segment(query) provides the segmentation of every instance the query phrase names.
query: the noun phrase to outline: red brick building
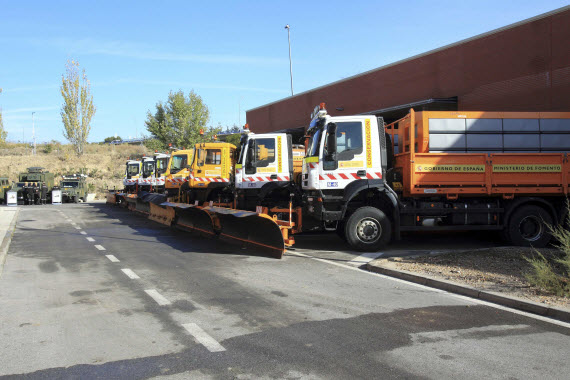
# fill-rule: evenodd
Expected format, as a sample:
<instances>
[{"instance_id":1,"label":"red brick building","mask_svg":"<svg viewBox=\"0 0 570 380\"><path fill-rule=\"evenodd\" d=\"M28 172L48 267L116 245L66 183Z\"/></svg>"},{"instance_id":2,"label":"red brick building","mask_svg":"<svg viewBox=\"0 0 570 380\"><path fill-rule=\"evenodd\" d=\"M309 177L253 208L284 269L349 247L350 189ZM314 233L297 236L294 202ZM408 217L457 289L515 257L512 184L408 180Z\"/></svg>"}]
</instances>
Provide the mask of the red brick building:
<instances>
[{"instance_id":1,"label":"red brick building","mask_svg":"<svg viewBox=\"0 0 570 380\"><path fill-rule=\"evenodd\" d=\"M306 127L309 122L309 116L314 107L321 102L326 102L328 112L333 115L370 114L381 116L390 121L405 115L411 107L417 110L514 111L570 111L570 5L536 17L397 62L247 111L246 117L252 131L259 133L287 129Z\"/></svg>"}]
</instances>

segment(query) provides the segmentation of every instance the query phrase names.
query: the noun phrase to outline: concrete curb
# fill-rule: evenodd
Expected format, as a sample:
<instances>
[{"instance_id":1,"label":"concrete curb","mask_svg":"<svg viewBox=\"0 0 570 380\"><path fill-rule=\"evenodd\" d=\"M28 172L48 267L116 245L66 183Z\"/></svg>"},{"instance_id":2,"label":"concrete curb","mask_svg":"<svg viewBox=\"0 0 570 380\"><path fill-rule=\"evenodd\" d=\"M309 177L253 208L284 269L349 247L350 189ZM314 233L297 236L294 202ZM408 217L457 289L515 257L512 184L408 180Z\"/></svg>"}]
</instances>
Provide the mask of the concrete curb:
<instances>
[{"instance_id":1,"label":"concrete curb","mask_svg":"<svg viewBox=\"0 0 570 380\"><path fill-rule=\"evenodd\" d=\"M14 216L7 230L2 242L0 242L0 277L1 277L8 250L12 239L13 233L14 232L20 209L18 208L14 215Z\"/></svg>"},{"instance_id":2,"label":"concrete curb","mask_svg":"<svg viewBox=\"0 0 570 380\"><path fill-rule=\"evenodd\" d=\"M369 271L424 285L430 287L478 299L523 311L555 319L566 322L570 322L570 311L555 307L548 306L538 303L517 298L506 296L499 293L486 291L481 290L449 281L436 279L419 275L411 272L393 269L375 265L371 262L365 266Z\"/></svg>"}]
</instances>

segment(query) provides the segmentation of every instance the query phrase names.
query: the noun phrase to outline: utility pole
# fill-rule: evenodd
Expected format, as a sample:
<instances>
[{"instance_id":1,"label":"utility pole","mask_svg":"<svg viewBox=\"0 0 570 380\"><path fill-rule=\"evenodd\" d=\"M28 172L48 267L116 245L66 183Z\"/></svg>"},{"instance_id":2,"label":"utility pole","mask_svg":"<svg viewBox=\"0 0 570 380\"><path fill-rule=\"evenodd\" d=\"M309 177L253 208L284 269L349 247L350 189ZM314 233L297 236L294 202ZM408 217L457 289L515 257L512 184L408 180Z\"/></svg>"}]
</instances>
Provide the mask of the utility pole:
<instances>
[{"instance_id":1,"label":"utility pole","mask_svg":"<svg viewBox=\"0 0 570 380\"><path fill-rule=\"evenodd\" d=\"M293 90L293 80L292 67L291 48L290 29L290 27L288 23L285 27L286 30L287 28L288 34L289 52L290 70L291 91L291 95L292 97L294 93Z\"/></svg>"},{"instance_id":2,"label":"utility pole","mask_svg":"<svg viewBox=\"0 0 570 380\"><path fill-rule=\"evenodd\" d=\"M33 130L33 146L32 155L35 155L36 153L36 142L35 131L35 127L34 116L35 112L32 112L32 116Z\"/></svg>"}]
</instances>

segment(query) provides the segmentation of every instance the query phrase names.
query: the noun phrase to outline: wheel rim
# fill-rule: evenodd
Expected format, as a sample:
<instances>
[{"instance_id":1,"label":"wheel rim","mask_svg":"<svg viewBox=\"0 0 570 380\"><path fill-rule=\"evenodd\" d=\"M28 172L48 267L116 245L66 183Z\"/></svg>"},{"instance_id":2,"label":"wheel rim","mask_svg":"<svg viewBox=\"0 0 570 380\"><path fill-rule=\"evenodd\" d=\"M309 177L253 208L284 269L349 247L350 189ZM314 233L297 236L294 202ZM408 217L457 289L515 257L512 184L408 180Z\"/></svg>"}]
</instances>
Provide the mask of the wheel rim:
<instances>
[{"instance_id":1,"label":"wheel rim","mask_svg":"<svg viewBox=\"0 0 570 380\"><path fill-rule=\"evenodd\" d=\"M519 230L521 235L525 240L530 241L535 241L541 238L543 234L544 227L541 221L538 216L532 215L528 215L521 220L519 224Z\"/></svg>"},{"instance_id":2,"label":"wheel rim","mask_svg":"<svg viewBox=\"0 0 570 380\"><path fill-rule=\"evenodd\" d=\"M370 218L364 218L357 223L356 230L356 234L359 240L365 243L373 243L377 241L380 237L382 233L382 228L380 224L376 219Z\"/></svg>"}]
</instances>

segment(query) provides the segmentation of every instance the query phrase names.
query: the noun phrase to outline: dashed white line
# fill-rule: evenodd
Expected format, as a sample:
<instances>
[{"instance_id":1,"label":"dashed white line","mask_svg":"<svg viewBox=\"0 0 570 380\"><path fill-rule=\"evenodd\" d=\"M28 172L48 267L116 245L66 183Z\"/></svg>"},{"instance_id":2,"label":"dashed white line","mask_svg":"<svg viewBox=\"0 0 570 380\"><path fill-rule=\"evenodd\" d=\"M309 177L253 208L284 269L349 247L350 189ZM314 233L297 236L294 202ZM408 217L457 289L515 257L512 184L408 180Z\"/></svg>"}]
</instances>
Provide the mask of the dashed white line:
<instances>
[{"instance_id":1,"label":"dashed white line","mask_svg":"<svg viewBox=\"0 0 570 380\"><path fill-rule=\"evenodd\" d=\"M103 246L99 245L95 245L95 248L102 251L106 250Z\"/></svg>"},{"instance_id":2,"label":"dashed white line","mask_svg":"<svg viewBox=\"0 0 570 380\"><path fill-rule=\"evenodd\" d=\"M77 223L73 222L70 223L75 226L77 225Z\"/></svg>"},{"instance_id":3,"label":"dashed white line","mask_svg":"<svg viewBox=\"0 0 570 380\"><path fill-rule=\"evenodd\" d=\"M87 241L92 242L96 242L94 241L96 240L91 237L86 237Z\"/></svg>"},{"instance_id":4,"label":"dashed white line","mask_svg":"<svg viewBox=\"0 0 570 380\"><path fill-rule=\"evenodd\" d=\"M74 228L78 230L81 230L81 227L75 226Z\"/></svg>"},{"instance_id":5,"label":"dashed white line","mask_svg":"<svg viewBox=\"0 0 570 380\"><path fill-rule=\"evenodd\" d=\"M88 233L84 231L81 231L80 234L85 235Z\"/></svg>"},{"instance_id":6,"label":"dashed white line","mask_svg":"<svg viewBox=\"0 0 570 380\"><path fill-rule=\"evenodd\" d=\"M360 266L369 262L382 256L384 254L381 252L367 252L347 262L347 264Z\"/></svg>"},{"instance_id":7,"label":"dashed white line","mask_svg":"<svg viewBox=\"0 0 570 380\"><path fill-rule=\"evenodd\" d=\"M146 289L148 290L144 290L147 294L157 302L160 306L169 305L172 303L158 292L157 290L153 289Z\"/></svg>"},{"instance_id":8,"label":"dashed white line","mask_svg":"<svg viewBox=\"0 0 570 380\"><path fill-rule=\"evenodd\" d=\"M121 269L121 271L131 279L140 279L140 277L130 269L126 268L125 269Z\"/></svg>"},{"instance_id":9,"label":"dashed white line","mask_svg":"<svg viewBox=\"0 0 570 380\"><path fill-rule=\"evenodd\" d=\"M225 351L225 348L221 345L213 338L202 329L198 325L194 323L187 323L182 325L195 339L199 343L206 347L210 352L220 352Z\"/></svg>"},{"instance_id":10,"label":"dashed white line","mask_svg":"<svg viewBox=\"0 0 570 380\"><path fill-rule=\"evenodd\" d=\"M104 255L112 262L120 262L119 258L118 260L114 255Z\"/></svg>"}]
</instances>

